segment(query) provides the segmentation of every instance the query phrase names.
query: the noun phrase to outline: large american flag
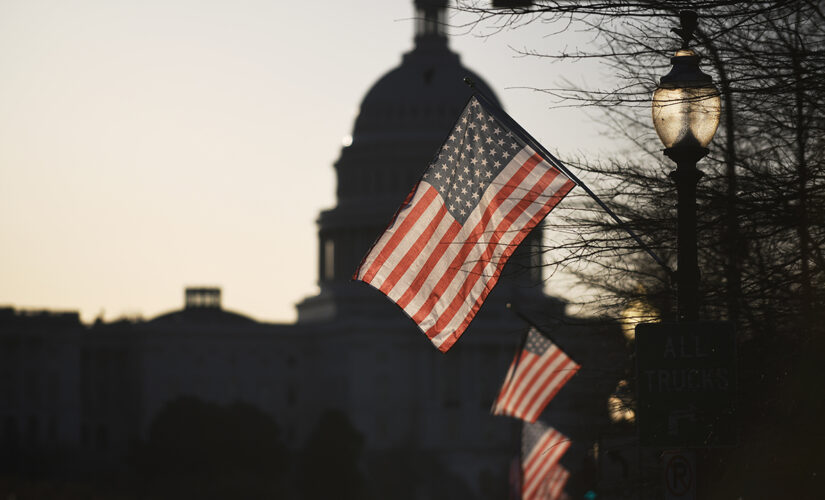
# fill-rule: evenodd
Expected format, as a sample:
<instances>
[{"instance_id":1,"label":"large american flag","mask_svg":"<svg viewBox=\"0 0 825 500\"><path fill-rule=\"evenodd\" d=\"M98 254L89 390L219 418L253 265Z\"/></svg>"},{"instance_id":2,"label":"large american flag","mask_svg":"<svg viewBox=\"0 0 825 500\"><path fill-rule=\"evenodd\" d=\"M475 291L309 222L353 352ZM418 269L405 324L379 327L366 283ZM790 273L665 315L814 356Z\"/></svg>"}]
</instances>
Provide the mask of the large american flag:
<instances>
[{"instance_id":1,"label":"large american flag","mask_svg":"<svg viewBox=\"0 0 825 500\"><path fill-rule=\"evenodd\" d=\"M516 354L510 366L498 396L493 406L493 415L508 415L534 423L546 406L568 380L579 370L580 366L535 328L531 327L527 334L526 342L521 352Z\"/></svg>"},{"instance_id":2,"label":"large american flag","mask_svg":"<svg viewBox=\"0 0 825 500\"><path fill-rule=\"evenodd\" d=\"M496 283L502 269L517 246L526 236L572 188L575 184L538 153L473 97L468 103L435 159L400 208L389 226L367 254L353 277L368 283L385 294L408 314L439 350L447 351L463 333Z\"/></svg>"},{"instance_id":3,"label":"large american flag","mask_svg":"<svg viewBox=\"0 0 825 500\"><path fill-rule=\"evenodd\" d=\"M558 431L540 422L534 423L524 423L522 427L522 500L543 498L538 496L542 491L545 481L550 477L553 470L557 465L560 458L566 452L570 445L569 439Z\"/></svg>"}]
</instances>

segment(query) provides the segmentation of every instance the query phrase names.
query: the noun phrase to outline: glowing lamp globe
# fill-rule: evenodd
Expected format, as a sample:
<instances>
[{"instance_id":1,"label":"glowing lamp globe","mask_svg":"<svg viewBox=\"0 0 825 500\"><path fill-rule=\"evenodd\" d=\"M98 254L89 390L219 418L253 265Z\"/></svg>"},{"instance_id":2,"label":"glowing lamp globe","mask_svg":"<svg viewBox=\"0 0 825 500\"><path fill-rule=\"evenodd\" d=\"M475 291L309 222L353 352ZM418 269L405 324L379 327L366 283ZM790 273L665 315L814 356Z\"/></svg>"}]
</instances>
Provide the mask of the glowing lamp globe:
<instances>
[{"instance_id":1,"label":"glowing lamp globe","mask_svg":"<svg viewBox=\"0 0 825 500\"><path fill-rule=\"evenodd\" d=\"M699 70L699 56L689 49L680 49L671 60L673 67L669 74L661 78L660 84L653 96L652 114L655 130L666 148L698 146L703 149L710 143L718 127L721 108L721 101L718 90L714 85L711 77Z\"/></svg>"}]
</instances>

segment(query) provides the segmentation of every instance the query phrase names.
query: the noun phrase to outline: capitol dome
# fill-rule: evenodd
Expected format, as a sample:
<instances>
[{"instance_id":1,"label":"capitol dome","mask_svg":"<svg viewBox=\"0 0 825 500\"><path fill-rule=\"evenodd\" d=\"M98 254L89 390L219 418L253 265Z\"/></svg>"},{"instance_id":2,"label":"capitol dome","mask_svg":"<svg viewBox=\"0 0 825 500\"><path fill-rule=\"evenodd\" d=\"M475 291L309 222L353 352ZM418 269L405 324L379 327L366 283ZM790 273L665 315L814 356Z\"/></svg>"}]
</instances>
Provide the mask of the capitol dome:
<instances>
[{"instance_id":1,"label":"capitol dome","mask_svg":"<svg viewBox=\"0 0 825 500\"><path fill-rule=\"evenodd\" d=\"M299 321L328 320L339 316L344 309L348 315L370 314L374 316L377 311L398 312L388 307L383 309L368 299L372 291L368 287L356 286L350 281L360 261L391 220L395 212L419 180L443 142L474 91L463 80L470 78L479 92L498 105L498 99L482 78L462 65L458 54L449 49L444 20L446 0L416 0L415 48L403 56L401 64L384 75L369 89L362 101L352 132L352 142L343 148L335 166L337 181L337 206L321 213L319 219L319 275L320 295L308 298L298 305ZM383 296L379 301L389 304Z\"/></svg>"},{"instance_id":2,"label":"capitol dome","mask_svg":"<svg viewBox=\"0 0 825 500\"><path fill-rule=\"evenodd\" d=\"M468 76L475 84L478 90L497 103L497 99L487 84L476 74L462 65L459 56L448 48L446 36L440 35L421 35L416 37L415 49L404 55L402 63L379 79L367 93L361 104L352 134L353 146L374 144L380 142L416 139L428 139L436 142L435 147L444 138L463 108L472 91L463 81Z\"/></svg>"},{"instance_id":3,"label":"capitol dome","mask_svg":"<svg viewBox=\"0 0 825 500\"><path fill-rule=\"evenodd\" d=\"M498 104L498 100L488 85L476 74L462 65L458 54L450 50L443 20L446 0L418 0L416 4L417 11L414 49L403 56L401 64L384 75L370 88L363 99L353 128L351 144L343 149L335 165L338 183L337 194L339 204L357 205L366 201L372 205L378 200L389 207L380 213L382 229L413 186L417 183L422 174L448 134L473 91L463 80L468 77L474 82L477 90Z\"/></svg>"}]
</instances>

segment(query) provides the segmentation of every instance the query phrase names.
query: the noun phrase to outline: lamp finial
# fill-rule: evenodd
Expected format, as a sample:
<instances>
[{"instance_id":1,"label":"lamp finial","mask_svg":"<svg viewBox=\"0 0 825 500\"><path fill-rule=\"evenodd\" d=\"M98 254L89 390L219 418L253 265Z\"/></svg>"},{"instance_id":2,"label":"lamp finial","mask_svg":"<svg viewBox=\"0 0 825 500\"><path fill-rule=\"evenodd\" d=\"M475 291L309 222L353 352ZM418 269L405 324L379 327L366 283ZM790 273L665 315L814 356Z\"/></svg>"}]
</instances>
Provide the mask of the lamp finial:
<instances>
[{"instance_id":1,"label":"lamp finial","mask_svg":"<svg viewBox=\"0 0 825 500\"><path fill-rule=\"evenodd\" d=\"M679 13L681 28L673 28L672 31L679 35L682 39L682 49L688 49L690 42L694 37L694 33L698 25L698 16L697 12L689 10L679 11Z\"/></svg>"}]
</instances>

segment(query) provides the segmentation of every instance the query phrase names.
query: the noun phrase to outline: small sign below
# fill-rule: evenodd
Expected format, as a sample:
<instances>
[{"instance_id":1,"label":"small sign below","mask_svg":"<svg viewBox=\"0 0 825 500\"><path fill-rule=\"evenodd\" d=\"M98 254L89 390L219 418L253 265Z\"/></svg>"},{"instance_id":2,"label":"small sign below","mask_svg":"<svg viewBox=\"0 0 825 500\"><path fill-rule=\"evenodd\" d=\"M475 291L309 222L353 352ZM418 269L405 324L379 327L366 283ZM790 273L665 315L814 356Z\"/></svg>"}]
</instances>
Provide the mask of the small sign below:
<instances>
[{"instance_id":1,"label":"small sign below","mask_svg":"<svg viewBox=\"0 0 825 500\"><path fill-rule=\"evenodd\" d=\"M669 451L663 453L662 458L664 466L663 471L663 476L665 496L665 500L695 500L696 486L696 478L695 457L693 452L689 451Z\"/></svg>"}]
</instances>

